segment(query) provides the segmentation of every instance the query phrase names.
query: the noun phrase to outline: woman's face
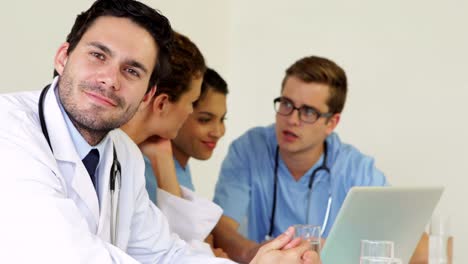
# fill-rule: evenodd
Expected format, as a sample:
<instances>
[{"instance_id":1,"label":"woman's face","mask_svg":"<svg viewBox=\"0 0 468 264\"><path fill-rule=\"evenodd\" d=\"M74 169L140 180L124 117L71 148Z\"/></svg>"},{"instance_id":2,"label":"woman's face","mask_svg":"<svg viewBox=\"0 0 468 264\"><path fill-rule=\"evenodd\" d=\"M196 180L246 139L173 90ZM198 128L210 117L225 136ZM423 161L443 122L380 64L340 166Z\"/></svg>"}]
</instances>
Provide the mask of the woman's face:
<instances>
[{"instance_id":1,"label":"woman's face","mask_svg":"<svg viewBox=\"0 0 468 264\"><path fill-rule=\"evenodd\" d=\"M180 129L178 134L173 141L174 146L180 151L191 157L202 160L205 160L210 158L218 140L225 134L225 126L224 122L227 109L226 104L226 95L215 91L211 88L209 86L206 94L198 103L192 114L187 119Z\"/></svg>"}]
</instances>

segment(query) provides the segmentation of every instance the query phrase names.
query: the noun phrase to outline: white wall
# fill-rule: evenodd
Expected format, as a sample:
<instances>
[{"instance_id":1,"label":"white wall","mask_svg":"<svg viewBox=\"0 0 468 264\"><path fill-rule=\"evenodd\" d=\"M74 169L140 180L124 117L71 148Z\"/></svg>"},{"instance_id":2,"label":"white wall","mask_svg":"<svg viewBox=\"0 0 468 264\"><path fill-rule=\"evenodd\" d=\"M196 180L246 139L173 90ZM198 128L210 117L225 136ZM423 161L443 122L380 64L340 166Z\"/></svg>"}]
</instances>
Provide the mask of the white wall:
<instances>
[{"instance_id":1,"label":"white wall","mask_svg":"<svg viewBox=\"0 0 468 264\"><path fill-rule=\"evenodd\" d=\"M0 50L0 56L1 60L0 67L0 77L1 83L0 92L7 92L19 90L33 90L42 88L51 81L53 73L53 59L56 51L60 44L64 42L74 22L76 15L90 6L91 0L71 1L48 0L44 1L4 1L0 10L0 31L1 35Z\"/></svg>"},{"instance_id":2,"label":"white wall","mask_svg":"<svg viewBox=\"0 0 468 264\"><path fill-rule=\"evenodd\" d=\"M203 196L211 197L221 161L230 141L252 126L269 124L273 121L272 99L277 96L285 68L301 57L313 54L329 57L345 68L349 78L349 95L341 123L338 130L343 140L358 146L363 152L375 156L377 163L394 185L444 185L446 189L437 212L451 216L453 233L456 237L455 250L456 263L468 263L468 254L462 252L468 242L468 211L463 193L468 181L468 125L466 121L468 92L468 79L464 77L468 68L468 15L468 2L452 0L442 1L403 0L383 1L368 0L336 1L299 0L293 1L241 0L227 1L211 0L189 1L149 0L145 2L159 9L170 18L175 28L190 37L204 53L209 65L215 68L228 80L230 87L227 133L210 161L191 163L196 187ZM87 8L92 1L45 1L9 1L4 3L0 12L0 30L2 37L0 52L1 92L29 89L39 89L51 79L52 61L56 49L68 32L77 13Z\"/></svg>"}]
</instances>

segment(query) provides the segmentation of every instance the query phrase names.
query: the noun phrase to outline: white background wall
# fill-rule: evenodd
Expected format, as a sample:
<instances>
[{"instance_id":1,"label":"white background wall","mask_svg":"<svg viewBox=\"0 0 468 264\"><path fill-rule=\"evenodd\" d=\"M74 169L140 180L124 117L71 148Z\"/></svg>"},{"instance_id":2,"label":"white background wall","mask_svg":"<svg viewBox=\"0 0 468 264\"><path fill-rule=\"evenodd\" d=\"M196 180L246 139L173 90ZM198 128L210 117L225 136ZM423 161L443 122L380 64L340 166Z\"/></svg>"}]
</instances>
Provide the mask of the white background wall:
<instances>
[{"instance_id":1,"label":"white background wall","mask_svg":"<svg viewBox=\"0 0 468 264\"><path fill-rule=\"evenodd\" d=\"M149 0L143 1L161 10L172 21L174 28L189 36L201 49L210 65L219 71L228 81L230 88L227 133L209 162L191 162L196 187L202 195L211 198L220 164L230 142L251 126L273 123L272 99L279 94L280 84L285 68L301 57L312 54L329 57L345 68L349 79L349 95L341 123L337 129L343 140L359 147L363 152L375 156L378 167L384 171L393 185L444 185L446 190L436 212L452 217L452 229L455 236L455 251L456 263L468 263L468 254L463 251L468 243L468 210L465 192L468 174L468 126L467 117L468 81L466 72L468 68L468 2L452 0L440 1L405 0L382 1L369 0L333 1L306 0L302 1L230 1L208 0L190 1ZM39 89L51 80L53 57L57 48L68 32L77 13L87 8L92 1L10 1L3 3L0 12L0 29L1 35L0 92Z\"/></svg>"}]
</instances>

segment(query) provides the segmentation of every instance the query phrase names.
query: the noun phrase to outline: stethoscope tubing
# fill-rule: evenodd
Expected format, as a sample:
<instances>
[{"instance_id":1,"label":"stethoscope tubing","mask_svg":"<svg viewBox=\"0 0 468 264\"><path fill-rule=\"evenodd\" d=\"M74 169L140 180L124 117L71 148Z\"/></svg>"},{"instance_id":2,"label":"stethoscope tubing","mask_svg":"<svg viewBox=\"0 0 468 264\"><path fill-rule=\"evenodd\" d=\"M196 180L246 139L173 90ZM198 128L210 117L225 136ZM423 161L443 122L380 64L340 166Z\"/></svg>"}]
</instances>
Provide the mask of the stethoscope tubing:
<instances>
[{"instance_id":1,"label":"stethoscope tubing","mask_svg":"<svg viewBox=\"0 0 468 264\"><path fill-rule=\"evenodd\" d=\"M118 232L117 231L118 223L119 207L121 176L121 168L120 163L118 160L116 151L114 145L113 150L113 161L110 178L111 205L111 218L110 229L111 243L116 246ZM50 84L43 88L41 92L38 106L40 123L42 131L52 152L53 150L45 120L44 105L45 97L50 86ZM117 193L117 201L114 201L116 191ZM118 185L117 189L116 190L115 185Z\"/></svg>"},{"instance_id":2,"label":"stethoscope tubing","mask_svg":"<svg viewBox=\"0 0 468 264\"><path fill-rule=\"evenodd\" d=\"M275 218L276 214L277 192L278 179L279 157L279 146L276 147L275 157L274 180L274 189L272 211L268 235L265 237L270 238L272 237ZM328 148L326 140L324 143L324 157L321 165L313 171L309 180L308 189L309 187L308 196L309 198L307 202L307 208L306 223L309 223L309 214L311 202L312 189L313 185L313 181L317 173L322 170L326 171L330 175L330 170L327 165ZM327 226L332 204L332 198L330 193L327 203L327 207L326 212L323 223L321 227L321 236L322 236Z\"/></svg>"}]
</instances>

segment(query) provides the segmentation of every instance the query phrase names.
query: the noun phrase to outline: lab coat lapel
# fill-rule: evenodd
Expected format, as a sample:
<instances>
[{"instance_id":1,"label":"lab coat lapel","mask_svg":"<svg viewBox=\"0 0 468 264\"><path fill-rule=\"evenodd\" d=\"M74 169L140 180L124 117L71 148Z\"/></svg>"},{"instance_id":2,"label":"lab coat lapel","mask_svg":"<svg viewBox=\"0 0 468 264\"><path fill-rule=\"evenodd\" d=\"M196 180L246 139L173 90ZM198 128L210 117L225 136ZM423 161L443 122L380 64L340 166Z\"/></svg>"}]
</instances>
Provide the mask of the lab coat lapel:
<instances>
[{"instance_id":1,"label":"lab coat lapel","mask_svg":"<svg viewBox=\"0 0 468 264\"><path fill-rule=\"evenodd\" d=\"M100 204L101 212L99 220L98 229L98 233L101 238L107 241L109 240L110 236L109 230L110 226L111 213L110 204L110 191L109 187L110 175L111 168L113 161L113 143L107 145L104 151L105 153L101 156L106 158L106 160L102 160L100 166L105 173L101 175L99 187L99 192L101 195Z\"/></svg>"},{"instance_id":2,"label":"lab coat lapel","mask_svg":"<svg viewBox=\"0 0 468 264\"><path fill-rule=\"evenodd\" d=\"M44 104L44 114L51 143L56 160L60 170L67 182L72 187L79 197L85 204L90 213L92 218L88 217L89 213L84 212L92 231L96 231L97 225L99 218L99 207L97 195L87 171L78 155L75 147L68 130L57 100L54 90L58 82L58 78L56 78L47 93ZM82 206L76 201L78 207L83 211ZM70 196L73 200L77 199L77 197Z\"/></svg>"}]
</instances>

